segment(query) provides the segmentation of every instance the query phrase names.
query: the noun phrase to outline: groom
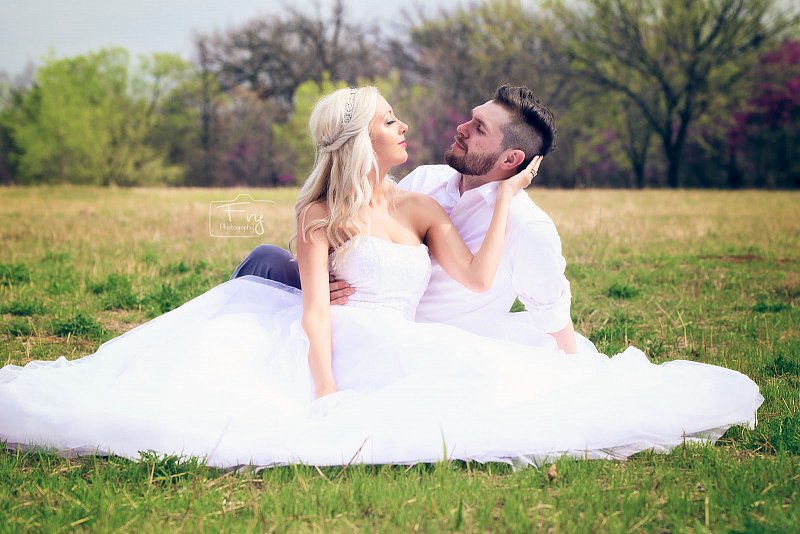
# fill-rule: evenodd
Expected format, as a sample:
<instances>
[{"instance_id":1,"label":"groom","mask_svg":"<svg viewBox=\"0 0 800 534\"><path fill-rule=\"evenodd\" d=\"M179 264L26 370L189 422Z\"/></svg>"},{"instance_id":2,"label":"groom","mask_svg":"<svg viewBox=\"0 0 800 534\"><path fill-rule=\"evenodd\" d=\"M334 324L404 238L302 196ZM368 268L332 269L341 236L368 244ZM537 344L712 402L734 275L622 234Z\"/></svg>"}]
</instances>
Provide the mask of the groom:
<instances>
[{"instance_id":1,"label":"groom","mask_svg":"<svg viewBox=\"0 0 800 534\"><path fill-rule=\"evenodd\" d=\"M571 288L564 274L566 263L562 255L560 239L552 219L523 192L516 195L511 207L502 260L492 287L485 293L473 293L451 278L434 259L430 281L417 309L416 321L446 323L486 336L538 346L556 346L569 354L577 352L579 340L582 348L593 350L588 340L575 334L570 316ZM398 183L399 188L429 194L445 209L465 242L473 253L479 249L492 216L498 182L508 178L527 165L536 154L546 155L555 147L556 127L552 113L528 88L504 85L498 88L493 99L473 109L471 119L457 127L453 145L445 153L446 165L420 166ZM288 252L274 245L260 245L241 263L232 276L256 275L300 288L297 266ZM342 304L356 291L344 281L331 281L331 303ZM518 296L527 309L523 312L509 313L510 308ZM508 168L507 162L522 156L524 160L515 168Z\"/></svg>"}]
</instances>

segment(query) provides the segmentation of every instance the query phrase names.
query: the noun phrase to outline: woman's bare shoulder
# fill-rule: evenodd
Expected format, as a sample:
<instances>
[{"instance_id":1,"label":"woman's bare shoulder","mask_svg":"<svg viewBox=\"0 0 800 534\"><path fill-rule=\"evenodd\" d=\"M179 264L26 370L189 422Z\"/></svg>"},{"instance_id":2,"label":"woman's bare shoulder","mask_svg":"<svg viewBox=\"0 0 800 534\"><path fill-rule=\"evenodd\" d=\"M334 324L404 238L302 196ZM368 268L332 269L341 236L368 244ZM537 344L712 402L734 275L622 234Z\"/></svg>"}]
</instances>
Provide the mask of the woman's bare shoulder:
<instances>
[{"instance_id":1,"label":"woman's bare shoulder","mask_svg":"<svg viewBox=\"0 0 800 534\"><path fill-rule=\"evenodd\" d=\"M407 191L403 191L402 196L398 195L396 202L396 206L402 217L410 226L414 228L417 234L424 237L432 225L441 224L449 220L447 214L435 199L423 193Z\"/></svg>"},{"instance_id":2,"label":"woman's bare shoulder","mask_svg":"<svg viewBox=\"0 0 800 534\"><path fill-rule=\"evenodd\" d=\"M306 236L308 229L316 227L312 234L320 235L324 235L324 231L322 231L317 223L326 221L329 216L329 211L327 202L323 201L315 201L306 206L299 214L297 222L298 236Z\"/></svg>"},{"instance_id":3,"label":"woman's bare shoulder","mask_svg":"<svg viewBox=\"0 0 800 534\"><path fill-rule=\"evenodd\" d=\"M329 214L329 211L327 202L323 200L319 200L311 203L306 207L300 215L304 222L306 223L327 218Z\"/></svg>"},{"instance_id":4,"label":"woman's bare shoulder","mask_svg":"<svg viewBox=\"0 0 800 534\"><path fill-rule=\"evenodd\" d=\"M431 197L423 193L398 189L396 199L395 201L398 206L402 204L407 209L411 210L426 209L430 209L434 206L440 208L439 204Z\"/></svg>"}]
</instances>

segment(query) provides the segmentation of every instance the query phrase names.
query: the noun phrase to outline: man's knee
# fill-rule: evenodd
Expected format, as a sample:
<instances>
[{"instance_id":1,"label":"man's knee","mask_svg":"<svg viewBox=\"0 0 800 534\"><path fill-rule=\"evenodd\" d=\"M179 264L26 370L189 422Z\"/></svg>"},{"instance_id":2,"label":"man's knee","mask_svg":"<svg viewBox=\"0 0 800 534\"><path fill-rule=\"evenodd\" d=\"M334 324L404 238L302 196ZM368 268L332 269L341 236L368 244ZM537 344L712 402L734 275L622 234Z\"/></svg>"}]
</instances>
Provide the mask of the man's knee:
<instances>
[{"instance_id":1,"label":"man's knee","mask_svg":"<svg viewBox=\"0 0 800 534\"><path fill-rule=\"evenodd\" d=\"M245 260L245 261L250 260L254 262L263 263L290 262L292 259L292 255L286 250L276 245L270 244L263 244L257 246L253 249Z\"/></svg>"},{"instance_id":2,"label":"man's knee","mask_svg":"<svg viewBox=\"0 0 800 534\"><path fill-rule=\"evenodd\" d=\"M236 269L230 279L248 275L253 275L272 280L288 285L299 288L300 282L297 265L292 256L288 251L278 246L269 244L265 244L255 247Z\"/></svg>"}]
</instances>

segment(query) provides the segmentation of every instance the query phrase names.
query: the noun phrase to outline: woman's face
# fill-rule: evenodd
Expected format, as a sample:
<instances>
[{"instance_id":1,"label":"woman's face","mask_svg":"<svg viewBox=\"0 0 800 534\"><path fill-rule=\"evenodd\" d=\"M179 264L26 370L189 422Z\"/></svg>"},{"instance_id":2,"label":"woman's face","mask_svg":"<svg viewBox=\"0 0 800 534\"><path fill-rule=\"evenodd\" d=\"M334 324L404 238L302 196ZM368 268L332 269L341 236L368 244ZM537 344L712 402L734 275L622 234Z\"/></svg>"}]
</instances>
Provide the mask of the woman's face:
<instances>
[{"instance_id":1,"label":"woman's face","mask_svg":"<svg viewBox=\"0 0 800 534\"><path fill-rule=\"evenodd\" d=\"M370 138L381 170L387 170L392 167L405 162L408 157L406 148L405 135L408 129L407 125L395 117L392 108L383 96L379 94L375 116L369 126Z\"/></svg>"}]
</instances>

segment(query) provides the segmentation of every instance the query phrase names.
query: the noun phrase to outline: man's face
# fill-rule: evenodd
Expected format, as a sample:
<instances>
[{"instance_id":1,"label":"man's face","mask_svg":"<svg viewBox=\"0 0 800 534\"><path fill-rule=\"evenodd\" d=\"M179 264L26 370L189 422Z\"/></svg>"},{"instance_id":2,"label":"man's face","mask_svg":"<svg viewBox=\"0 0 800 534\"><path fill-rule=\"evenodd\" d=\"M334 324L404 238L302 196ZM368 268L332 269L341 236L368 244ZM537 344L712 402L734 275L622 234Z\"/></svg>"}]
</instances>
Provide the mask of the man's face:
<instances>
[{"instance_id":1,"label":"man's face","mask_svg":"<svg viewBox=\"0 0 800 534\"><path fill-rule=\"evenodd\" d=\"M457 127L453 145L445 153L445 160L447 164L462 174L474 176L480 176L488 174L499 160L503 151L502 147L503 133L500 128L511 119L509 112L501 106L492 101L488 101L472 110L472 118Z\"/></svg>"}]
</instances>

